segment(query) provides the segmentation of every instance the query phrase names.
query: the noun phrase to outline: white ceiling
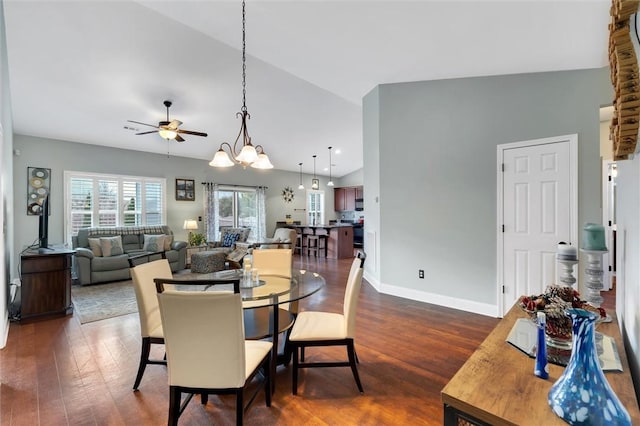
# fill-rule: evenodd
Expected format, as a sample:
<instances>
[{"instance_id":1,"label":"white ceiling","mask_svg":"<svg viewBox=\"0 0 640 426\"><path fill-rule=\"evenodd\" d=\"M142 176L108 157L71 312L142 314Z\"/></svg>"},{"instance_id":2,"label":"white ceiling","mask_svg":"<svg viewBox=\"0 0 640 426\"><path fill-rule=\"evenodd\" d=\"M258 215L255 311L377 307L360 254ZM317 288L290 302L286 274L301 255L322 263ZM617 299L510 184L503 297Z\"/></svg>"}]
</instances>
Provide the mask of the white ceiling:
<instances>
[{"instance_id":1,"label":"white ceiling","mask_svg":"<svg viewBox=\"0 0 640 426\"><path fill-rule=\"evenodd\" d=\"M317 174L328 174L328 145L342 153L333 157L333 176L342 176L362 167L362 97L379 84L449 78L603 67L607 65L607 29L610 0L532 1L371 1L247 0L247 105L251 118L248 127L255 144L262 144L277 169L299 171L298 162L304 162L304 172L313 172L312 154L318 154ZM241 108L241 0L71 1L4 0L14 129L15 133L210 160L221 142L235 140L240 124L235 114ZM181 128L207 132L208 138L190 136L185 143L167 142L155 134L138 136L123 128L128 119L154 124L165 118L164 99L172 99L171 117L185 122Z\"/></svg>"}]
</instances>

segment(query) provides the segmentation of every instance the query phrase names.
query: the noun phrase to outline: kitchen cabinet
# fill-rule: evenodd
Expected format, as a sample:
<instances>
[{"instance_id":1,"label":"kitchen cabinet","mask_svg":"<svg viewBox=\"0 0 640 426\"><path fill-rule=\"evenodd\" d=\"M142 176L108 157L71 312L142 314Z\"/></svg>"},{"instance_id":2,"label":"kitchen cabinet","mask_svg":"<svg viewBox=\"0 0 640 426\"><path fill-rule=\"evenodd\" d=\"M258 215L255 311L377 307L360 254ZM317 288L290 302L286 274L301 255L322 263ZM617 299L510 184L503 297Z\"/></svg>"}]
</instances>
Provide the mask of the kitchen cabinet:
<instances>
[{"instance_id":1,"label":"kitchen cabinet","mask_svg":"<svg viewBox=\"0 0 640 426\"><path fill-rule=\"evenodd\" d=\"M356 198L362 198L363 191L361 187L345 187L341 188L334 188L334 209L337 211L354 211L356 207Z\"/></svg>"}]
</instances>

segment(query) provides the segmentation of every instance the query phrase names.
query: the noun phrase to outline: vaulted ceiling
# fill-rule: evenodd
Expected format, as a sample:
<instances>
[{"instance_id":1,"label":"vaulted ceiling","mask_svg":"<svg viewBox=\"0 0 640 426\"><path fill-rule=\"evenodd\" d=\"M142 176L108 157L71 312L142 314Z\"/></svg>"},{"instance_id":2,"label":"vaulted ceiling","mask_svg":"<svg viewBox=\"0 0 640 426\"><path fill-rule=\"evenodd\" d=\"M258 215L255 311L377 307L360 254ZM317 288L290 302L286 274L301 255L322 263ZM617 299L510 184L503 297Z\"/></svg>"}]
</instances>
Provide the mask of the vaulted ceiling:
<instances>
[{"instance_id":1,"label":"vaulted ceiling","mask_svg":"<svg viewBox=\"0 0 640 426\"><path fill-rule=\"evenodd\" d=\"M607 65L607 29L610 1L591 0L549 1L374 1L248 0L246 7L247 105L251 118L248 125L254 144L262 144L277 169L298 171L298 163L303 161L305 173L312 171L312 155L318 154L318 173L328 166L328 145L342 152L333 156L333 176L342 176L362 167L362 98L378 84L464 77L603 67ZM210 160L221 142L234 140L241 124L235 115L242 105L241 68L241 1L176 0L154 1L38 1L4 0L14 129L15 133ZM172 100L171 117L181 120L185 129L208 132L209 137L185 136L186 142L165 141L155 134L139 136L124 128L129 119L153 124L165 118L164 99Z\"/></svg>"}]
</instances>

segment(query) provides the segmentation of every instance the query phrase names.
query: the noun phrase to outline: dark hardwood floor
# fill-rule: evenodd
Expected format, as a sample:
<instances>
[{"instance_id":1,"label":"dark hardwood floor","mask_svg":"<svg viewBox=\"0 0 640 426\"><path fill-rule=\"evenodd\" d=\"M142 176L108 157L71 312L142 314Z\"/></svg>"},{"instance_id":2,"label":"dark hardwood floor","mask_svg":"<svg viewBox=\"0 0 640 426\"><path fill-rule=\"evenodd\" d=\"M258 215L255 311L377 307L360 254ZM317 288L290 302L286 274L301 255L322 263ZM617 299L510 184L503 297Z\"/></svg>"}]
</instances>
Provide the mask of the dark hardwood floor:
<instances>
[{"instance_id":1,"label":"dark hardwood floor","mask_svg":"<svg viewBox=\"0 0 640 426\"><path fill-rule=\"evenodd\" d=\"M351 425L442 424L441 390L497 323L497 319L380 294L364 281L358 308L356 347L360 361L359 370L365 392L360 396L349 368L312 369L301 372L298 397L291 394L291 374L288 368L278 367L277 386L271 408L266 407L261 393L245 415L245 424L274 425ZM27 324L11 324L7 345L0 353L0 425L166 425L169 397L166 370L163 366L148 366L138 392L132 391L140 350L139 323L137 313L82 325L73 316ZM300 304L300 309L340 312L345 282L351 260L302 259L296 257L296 266L320 272L327 279L327 286ZM202 406L198 398L194 398L179 420L181 425L234 424L234 397L210 397L207 406ZM345 357L341 350L309 349L306 358L318 360L332 355ZM160 358L164 352L158 347L153 354Z\"/></svg>"}]
</instances>

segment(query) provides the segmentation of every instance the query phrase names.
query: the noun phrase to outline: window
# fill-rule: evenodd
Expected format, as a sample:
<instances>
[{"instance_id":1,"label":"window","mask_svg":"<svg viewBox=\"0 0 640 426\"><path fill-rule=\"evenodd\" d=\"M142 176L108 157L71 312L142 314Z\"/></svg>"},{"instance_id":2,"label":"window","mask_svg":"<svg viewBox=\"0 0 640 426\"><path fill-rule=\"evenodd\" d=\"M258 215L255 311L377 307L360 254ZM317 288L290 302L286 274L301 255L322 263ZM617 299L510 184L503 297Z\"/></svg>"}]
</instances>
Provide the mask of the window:
<instances>
[{"instance_id":1,"label":"window","mask_svg":"<svg viewBox=\"0 0 640 426\"><path fill-rule=\"evenodd\" d=\"M324 224L324 191L311 191L307 191L307 211L308 215L307 220L308 220L307 224L311 225Z\"/></svg>"},{"instance_id":2,"label":"window","mask_svg":"<svg viewBox=\"0 0 640 426\"><path fill-rule=\"evenodd\" d=\"M219 226L250 227L253 235L257 235L257 227L258 223L257 212L257 202L256 191L252 189L243 190L220 187L218 196L219 210ZM217 236L219 230L215 230Z\"/></svg>"},{"instance_id":3,"label":"window","mask_svg":"<svg viewBox=\"0 0 640 426\"><path fill-rule=\"evenodd\" d=\"M166 182L165 178L153 178L113 175L106 175L76 172L64 172L65 190L65 242L70 243L71 237L76 235L80 228L101 226L105 227L151 225L161 225L165 223L166 213L166 204L165 200Z\"/></svg>"}]
</instances>

